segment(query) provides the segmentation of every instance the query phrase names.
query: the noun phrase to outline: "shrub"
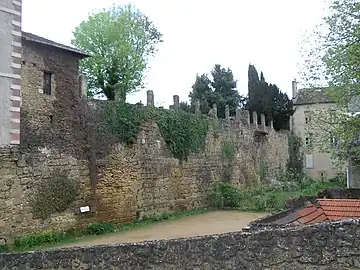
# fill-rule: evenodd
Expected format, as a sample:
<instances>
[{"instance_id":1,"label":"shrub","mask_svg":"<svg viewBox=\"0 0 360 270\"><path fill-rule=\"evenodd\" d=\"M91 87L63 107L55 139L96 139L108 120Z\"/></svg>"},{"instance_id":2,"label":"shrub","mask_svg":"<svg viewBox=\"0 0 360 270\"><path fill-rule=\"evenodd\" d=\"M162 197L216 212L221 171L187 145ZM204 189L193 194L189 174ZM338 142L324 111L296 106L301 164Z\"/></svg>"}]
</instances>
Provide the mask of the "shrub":
<instances>
[{"instance_id":1,"label":"shrub","mask_svg":"<svg viewBox=\"0 0 360 270\"><path fill-rule=\"evenodd\" d=\"M53 244L64 240L68 237L66 232L45 232L47 233L33 234L27 235L20 237L16 238L14 242L14 246L20 250L27 249L46 244Z\"/></svg>"},{"instance_id":2,"label":"shrub","mask_svg":"<svg viewBox=\"0 0 360 270\"><path fill-rule=\"evenodd\" d=\"M10 252L9 251L9 247L6 245L0 245L0 253Z\"/></svg>"},{"instance_id":3,"label":"shrub","mask_svg":"<svg viewBox=\"0 0 360 270\"><path fill-rule=\"evenodd\" d=\"M146 107L135 105L118 103L114 106L110 106L106 107L104 116L107 124L110 129L120 142L130 145L135 144L142 124L148 121L155 121L163 138L174 157L182 161L187 159L190 153L197 153L203 151L209 126L209 120L205 117L181 111L167 110Z\"/></svg>"},{"instance_id":4,"label":"shrub","mask_svg":"<svg viewBox=\"0 0 360 270\"><path fill-rule=\"evenodd\" d=\"M88 225L85 230L87 234L92 235L99 235L107 233L115 232L116 230L116 226L110 223L106 223L104 222L102 223L96 223Z\"/></svg>"},{"instance_id":5,"label":"shrub","mask_svg":"<svg viewBox=\"0 0 360 270\"><path fill-rule=\"evenodd\" d=\"M232 186L230 183L226 183L218 182L213 185L211 195L210 195L215 206L222 208L226 207L235 208L239 207L242 199L242 195L240 191Z\"/></svg>"},{"instance_id":6,"label":"shrub","mask_svg":"<svg viewBox=\"0 0 360 270\"><path fill-rule=\"evenodd\" d=\"M261 186L254 188L249 188L242 190L235 189L230 183L217 183L213 185L211 192L211 198L213 205L219 208L234 208L239 210L252 211L256 211L277 212L283 210L285 207L286 201L291 198L303 195L315 195L319 192L327 188L334 187L342 187L338 182L327 182L323 183L314 181L309 178L300 185L296 185L289 190L279 189Z\"/></svg>"}]
</instances>

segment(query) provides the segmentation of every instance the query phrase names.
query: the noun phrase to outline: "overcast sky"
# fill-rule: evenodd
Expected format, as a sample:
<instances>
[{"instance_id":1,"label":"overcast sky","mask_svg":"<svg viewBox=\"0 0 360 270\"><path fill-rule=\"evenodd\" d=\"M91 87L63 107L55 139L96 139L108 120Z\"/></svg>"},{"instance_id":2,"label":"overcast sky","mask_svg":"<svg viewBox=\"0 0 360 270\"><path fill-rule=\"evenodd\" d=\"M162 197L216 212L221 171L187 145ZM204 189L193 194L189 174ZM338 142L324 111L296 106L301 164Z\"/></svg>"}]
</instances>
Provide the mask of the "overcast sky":
<instances>
[{"instance_id":1,"label":"overcast sky","mask_svg":"<svg viewBox=\"0 0 360 270\"><path fill-rule=\"evenodd\" d=\"M299 52L301 39L304 32L310 29L318 23L323 15L323 0L194 0L130 0L24 0L23 5L23 30L27 31L64 44L70 44L73 29L82 21L86 19L89 12L95 9L110 7L114 3L119 5L132 3L146 15L150 17L163 34L164 43L159 46L159 51L151 62L146 81L146 89L134 95L127 97L129 102L146 101L146 92L149 88L155 92L155 104L167 106L172 103L172 96L178 93L181 101L188 100L188 95L197 73L209 73L216 63L231 68L238 82L238 91L243 94L247 94L247 71L249 63L254 64L259 72L263 71L268 82L277 84L281 90L287 92L291 97L291 81L298 77L297 63L301 61Z\"/></svg>"}]
</instances>

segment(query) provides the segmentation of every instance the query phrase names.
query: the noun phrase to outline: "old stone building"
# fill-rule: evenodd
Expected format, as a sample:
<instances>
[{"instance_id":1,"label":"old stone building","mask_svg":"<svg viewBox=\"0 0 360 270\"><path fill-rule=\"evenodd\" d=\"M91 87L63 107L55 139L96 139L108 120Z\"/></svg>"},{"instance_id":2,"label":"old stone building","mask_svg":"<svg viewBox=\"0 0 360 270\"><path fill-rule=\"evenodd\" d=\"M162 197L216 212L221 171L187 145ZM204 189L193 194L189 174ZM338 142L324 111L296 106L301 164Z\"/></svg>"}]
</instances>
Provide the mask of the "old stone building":
<instances>
[{"instance_id":1,"label":"old stone building","mask_svg":"<svg viewBox=\"0 0 360 270\"><path fill-rule=\"evenodd\" d=\"M316 134L315 135L312 131L311 121L314 116L313 112L320 111L331 113L336 113L335 103L325 95L324 91L316 90L318 91L308 91L307 89L297 90L297 81L293 81L292 86L292 92L295 111L293 116L291 125L294 133L302 139L302 148L304 164L304 169L311 178L318 180L327 180L336 176L339 172L343 171L343 168L338 168L336 163L331 159L331 154L320 150L314 143Z\"/></svg>"},{"instance_id":2,"label":"old stone building","mask_svg":"<svg viewBox=\"0 0 360 270\"><path fill-rule=\"evenodd\" d=\"M63 45L29 33L22 32L22 104L21 113L22 119L21 124L21 128L24 132L21 136L21 145L27 148L31 148L33 144L37 146L49 144L67 147L74 138L71 138L76 128L73 124L74 110L78 100L82 97L82 90L83 76L79 76L79 61L87 56L87 55L71 47Z\"/></svg>"}]
</instances>

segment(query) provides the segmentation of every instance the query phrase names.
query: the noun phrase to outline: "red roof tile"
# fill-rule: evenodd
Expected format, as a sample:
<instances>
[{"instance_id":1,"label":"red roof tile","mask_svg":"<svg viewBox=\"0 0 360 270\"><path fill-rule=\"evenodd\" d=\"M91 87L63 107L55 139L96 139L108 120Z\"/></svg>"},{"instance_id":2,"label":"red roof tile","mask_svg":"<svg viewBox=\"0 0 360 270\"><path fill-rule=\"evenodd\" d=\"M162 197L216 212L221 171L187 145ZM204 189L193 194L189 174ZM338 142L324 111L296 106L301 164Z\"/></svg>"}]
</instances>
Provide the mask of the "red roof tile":
<instances>
[{"instance_id":1,"label":"red roof tile","mask_svg":"<svg viewBox=\"0 0 360 270\"><path fill-rule=\"evenodd\" d=\"M318 219L319 217L323 215L323 210L320 208L313 207L314 209L314 211L310 212L305 212L306 215L302 215L302 217L299 212L299 214L300 218L298 220L300 223L305 224L309 224L314 223L313 221Z\"/></svg>"},{"instance_id":2,"label":"red roof tile","mask_svg":"<svg viewBox=\"0 0 360 270\"><path fill-rule=\"evenodd\" d=\"M337 220L349 218L356 218L360 217L360 200L350 199L318 199L317 201L322 209L323 209L325 214L328 218L330 220Z\"/></svg>"},{"instance_id":3,"label":"red roof tile","mask_svg":"<svg viewBox=\"0 0 360 270\"><path fill-rule=\"evenodd\" d=\"M318 207L312 204L307 207L297 211L293 215L295 216L290 223L295 224L310 224L327 221L328 220L332 221L350 218L360 218L360 200L350 199L318 199L317 202Z\"/></svg>"},{"instance_id":4,"label":"red roof tile","mask_svg":"<svg viewBox=\"0 0 360 270\"><path fill-rule=\"evenodd\" d=\"M306 216L316 211L318 209L313 205L309 205L309 206L305 208L298 211L298 215L302 217L305 216Z\"/></svg>"},{"instance_id":5,"label":"red roof tile","mask_svg":"<svg viewBox=\"0 0 360 270\"><path fill-rule=\"evenodd\" d=\"M311 221L311 224L316 223L318 223L323 222L328 220L328 218L324 213L322 214L315 219Z\"/></svg>"}]
</instances>

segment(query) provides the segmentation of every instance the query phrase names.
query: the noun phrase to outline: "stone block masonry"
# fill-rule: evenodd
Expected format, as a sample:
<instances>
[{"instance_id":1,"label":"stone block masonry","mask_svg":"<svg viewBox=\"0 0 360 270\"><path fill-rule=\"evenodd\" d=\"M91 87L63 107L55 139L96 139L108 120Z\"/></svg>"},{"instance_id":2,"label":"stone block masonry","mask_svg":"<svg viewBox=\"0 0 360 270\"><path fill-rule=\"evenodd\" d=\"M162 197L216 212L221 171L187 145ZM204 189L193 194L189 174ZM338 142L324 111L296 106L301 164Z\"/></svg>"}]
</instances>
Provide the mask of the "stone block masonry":
<instances>
[{"instance_id":1,"label":"stone block masonry","mask_svg":"<svg viewBox=\"0 0 360 270\"><path fill-rule=\"evenodd\" d=\"M27 233L51 230L63 230L77 226L83 226L90 223L103 221L121 224L146 216L163 213L207 207L209 205L208 196L212 183L222 179L223 168L221 142L225 140L233 141L236 151L236 157L233 162L232 183L236 186L243 187L258 180L260 159L266 160L268 177L274 177L281 168L285 167L287 159L287 132L277 132L272 129L262 142L254 134L254 129L250 126L241 126L235 122L222 126L218 137L215 139L213 131L209 131L204 152L190 155L188 161L180 163L178 159L173 158L155 123L150 122L143 125L135 145L129 147L119 144L113 144L107 155L97 161L97 176L98 180L94 195L92 191L92 184L90 178L89 161L72 154L72 149L41 146L28 150L15 147L1 148L0 169L0 238L9 243L16 237ZM80 184L79 196L63 213L54 213L44 220L35 218L29 200L36 190L36 184L44 179L55 177L59 171L66 172L70 179ZM83 206L90 206L90 212L81 214L78 209Z\"/></svg>"},{"instance_id":2,"label":"stone block masonry","mask_svg":"<svg viewBox=\"0 0 360 270\"><path fill-rule=\"evenodd\" d=\"M206 138L205 150L190 155L187 161L181 162L173 157L155 122L143 123L134 144L127 146L122 144L104 127L105 123L103 115L96 113L102 109L102 104L108 105L113 103L98 101L88 102L84 97L86 85L84 78L79 78L79 62L83 55L24 38L21 45L22 64L21 85L22 104L21 113L21 142L19 146L3 147L0 151L0 243L11 243L15 237L29 233L68 229L77 226L84 226L92 222L109 222L121 224L146 216L163 213L207 207L209 190L214 182L224 178L224 164L222 146L223 141L232 141L235 151L235 155L232 161L231 180L234 185L240 187L248 185L260 180L260 172L267 172L261 181L266 181L277 175L280 169L285 168L288 157L287 131L274 131L271 125L259 124L250 124L250 112L238 110L234 120L228 112L226 120L216 119L216 105L209 120L209 131ZM39 190L42 183L60 179L65 174L69 181L78 183L78 193L72 201L66 201L66 190L54 190L56 185L49 185L49 193ZM47 209L47 216L38 217L38 207L46 207L53 204L52 210ZM154 107L154 91L148 91L147 106ZM35 194L44 196L40 203L34 207L33 200ZM80 213L80 207L89 206L90 212ZM174 109L178 109L179 98L174 97ZM57 208L56 203L61 201L61 209Z\"/></svg>"},{"instance_id":3,"label":"stone block masonry","mask_svg":"<svg viewBox=\"0 0 360 270\"><path fill-rule=\"evenodd\" d=\"M13 254L0 254L0 269L6 270L15 269L99 269L155 269L159 270L178 269L237 269L256 270L260 269L275 270L286 270L290 269L307 270L348 270L360 268L360 227L359 220L349 220L344 222L328 223L293 229L277 229L262 231L254 233L244 233L238 232L184 239L170 240L164 240L134 244L99 246Z\"/></svg>"}]
</instances>

